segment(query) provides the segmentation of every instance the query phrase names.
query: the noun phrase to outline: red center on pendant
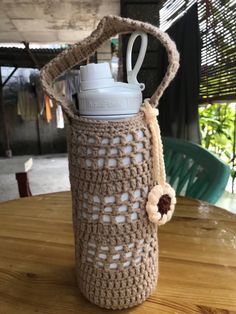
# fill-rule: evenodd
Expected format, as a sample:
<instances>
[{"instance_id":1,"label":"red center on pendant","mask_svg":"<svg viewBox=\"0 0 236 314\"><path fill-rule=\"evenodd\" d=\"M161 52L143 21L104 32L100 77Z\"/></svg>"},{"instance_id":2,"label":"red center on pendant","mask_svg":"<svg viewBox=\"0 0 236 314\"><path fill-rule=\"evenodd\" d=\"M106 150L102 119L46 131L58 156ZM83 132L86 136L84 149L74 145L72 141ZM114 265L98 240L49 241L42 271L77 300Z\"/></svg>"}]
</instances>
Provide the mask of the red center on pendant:
<instances>
[{"instance_id":1,"label":"red center on pendant","mask_svg":"<svg viewBox=\"0 0 236 314\"><path fill-rule=\"evenodd\" d=\"M165 194L164 195L163 194L159 200L158 205L158 210L161 214L162 215L167 214L167 213L170 209L171 201L171 197L169 195Z\"/></svg>"}]
</instances>

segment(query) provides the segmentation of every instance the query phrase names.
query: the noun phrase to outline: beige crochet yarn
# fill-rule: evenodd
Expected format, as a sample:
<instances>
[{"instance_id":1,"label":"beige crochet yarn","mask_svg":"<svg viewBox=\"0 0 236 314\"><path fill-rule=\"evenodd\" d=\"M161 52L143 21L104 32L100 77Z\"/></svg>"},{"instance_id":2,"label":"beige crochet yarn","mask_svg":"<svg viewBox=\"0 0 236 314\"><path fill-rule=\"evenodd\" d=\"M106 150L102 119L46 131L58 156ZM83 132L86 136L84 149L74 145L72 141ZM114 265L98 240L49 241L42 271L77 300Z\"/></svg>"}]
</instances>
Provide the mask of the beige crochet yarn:
<instances>
[{"instance_id":1,"label":"beige crochet yarn","mask_svg":"<svg viewBox=\"0 0 236 314\"><path fill-rule=\"evenodd\" d=\"M131 118L115 121L99 121L91 120L79 116L75 109L63 96L56 93L53 88L53 81L61 74L86 58L104 42L110 37L120 33L127 33L139 30L151 34L161 41L168 53L169 65L165 76L161 84L148 102L155 106L166 88L175 75L178 68L179 56L174 44L166 34L150 24L114 16L107 16L102 19L97 28L89 37L66 50L44 67L41 72L42 84L49 95L54 99L60 102L69 122L68 141L70 178L73 204L73 224L75 237L76 259L76 268L78 284L85 297L99 306L110 309L123 309L142 303L152 292L156 285L158 274L158 249L156 224L150 221L145 208L150 191L157 182L153 165L157 164L161 168L160 158L155 158L156 154L162 156L162 148L160 142L153 151L153 132L146 119L147 112L143 111ZM164 171L157 171L157 177L161 174L165 184L165 175Z\"/></svg>"}]
</instances>

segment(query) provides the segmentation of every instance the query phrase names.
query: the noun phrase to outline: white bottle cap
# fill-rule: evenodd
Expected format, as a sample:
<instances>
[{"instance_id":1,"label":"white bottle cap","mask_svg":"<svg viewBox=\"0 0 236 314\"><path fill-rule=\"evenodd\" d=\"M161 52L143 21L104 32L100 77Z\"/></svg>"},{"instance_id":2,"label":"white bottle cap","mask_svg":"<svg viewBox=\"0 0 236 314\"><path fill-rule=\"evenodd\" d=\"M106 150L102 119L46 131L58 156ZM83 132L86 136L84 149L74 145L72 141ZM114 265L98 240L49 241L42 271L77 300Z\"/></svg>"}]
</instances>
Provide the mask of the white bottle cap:
<instances>
[{"instance_id":1,"label":"white bottle cap","mask_svg":"<svg viewBox=\"0 0 236 314\"><path fill-rule=\"evenodd\" d=\"M110 67L108 63L104 63L96 64L93 63L80 67L80 77L81 81L80 82L81 84L80 89L83 90L95 89L103 87L109 87L113 85L114 84L114 80L111 73Z\"/></svg>"}]
</instances>

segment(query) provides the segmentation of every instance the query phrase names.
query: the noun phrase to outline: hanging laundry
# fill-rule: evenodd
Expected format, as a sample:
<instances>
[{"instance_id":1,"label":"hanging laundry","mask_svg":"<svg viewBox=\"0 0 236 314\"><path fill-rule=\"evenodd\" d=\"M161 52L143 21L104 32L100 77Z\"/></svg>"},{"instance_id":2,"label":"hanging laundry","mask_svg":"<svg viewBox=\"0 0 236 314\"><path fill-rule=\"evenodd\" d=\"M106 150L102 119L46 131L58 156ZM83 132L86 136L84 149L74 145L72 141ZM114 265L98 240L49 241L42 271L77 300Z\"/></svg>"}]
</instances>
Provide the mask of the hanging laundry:
<instances>
[{"instance_id":1,"label":"hanging laundry","mask_svg":"<svg viewBox=\"0 0 236 314\"><path fill-rule=\"evenodd\" d=\"M58 93L63 95L63 96L67 98L67 100L71 102L76 106L77 98L77 94L79 91L79 84L80 80L79 75L79 71L77 70L73 70L66 74L65 74L56 80L53 85L54 90ZM57 128L64 128L64 120L62 108L60 104L58 103L54 103L56 106L56 116Z\"/></svg>"},{"instance_id":2,"label":"hanging laundry","mask_svg":"<svg viewBox=\"0 0 236 314\"><path fill-rule=\"evenodd\" d=\"M17 114L21 116L23 120L28 121L33 121L37 119L38 110L37 105L37 100L35 96L35 94L30 91L30 85L27 84L24 89L18 91L17 108Z\"/></svg>"},{"instance_id":3,"label":"hanging laundry","mask_svg":"<svg viewBox=\"0 0 236 314\"><path fill-rule=\"evenodd\" d=\"M57 79L53 86L56 92L60 93L61 94L67 98L69 100L73 102L73 95L79 93L80 79L79 71L77 70L71 70L71 71L63 75Z\"/></svg>"},{"instance_id":4,"label":"hanging laundry","mask_svg":"<svg viewBox=\"0 0 236 314\"><path fill-rule=\"evenodd\" d=\"M51 109L53 106L51 99L50 99L46 94L44 98L45 102L45 109L46 119L48 123L50 123L52 119L52 113Z\"/></svg>"},{"instance_id":5,"label":"hanging laundry","mask_svg":"<svg viewBox=\"0 0 236 314\"><path fill-rule=\"evenodd\" d=\"M78 70L71 70L71 71L66 73L65 75L66 87L66 95L67 99L68 99L73 102L74 101L73 96L79 93L80 91L80 75Z\"/></svg>"},{"instance_id":6,"label":"hanging laundry","mask_svg":"<svg viewBox=\"0 0 236 314\"><path fill-rule=\"evenodd\" d=\"M56 116L57 128L63 129L64 127L64 118L62 109L61 105L57 105L56 112Z\"/></svg>"},{"instance_id":7,"label":"hanging laundry","mask_svg":"<svg viewBox=\"0 0 236 314\"><path fill-rule=\"evenodd\" d=\"M33 87L34 87L37 100L38 104L39 112L40 115L42 115L44 111L44 92L42 87L41 80L39 74L39 70L31 70L30 75L30 82Z\"/></svg>"}]
</instances>

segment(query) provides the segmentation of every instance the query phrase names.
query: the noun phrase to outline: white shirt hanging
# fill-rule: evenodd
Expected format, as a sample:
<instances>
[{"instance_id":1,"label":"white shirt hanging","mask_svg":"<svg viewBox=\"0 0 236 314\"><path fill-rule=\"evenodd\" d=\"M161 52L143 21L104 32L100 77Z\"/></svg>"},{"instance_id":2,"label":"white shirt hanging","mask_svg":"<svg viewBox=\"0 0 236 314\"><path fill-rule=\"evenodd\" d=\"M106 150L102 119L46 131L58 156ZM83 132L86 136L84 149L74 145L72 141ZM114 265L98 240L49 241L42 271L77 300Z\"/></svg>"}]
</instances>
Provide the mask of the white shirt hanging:
<instances>
[{"instance_id":1,"label":"white shirt hanging","mask_svg":"<svg viewBox=\"0 0 236 314\"><path fill-rule=\"evenodd\" d=\"M57 128L63 129L64 127L64 119L61 105L58 104L56 110L56 116Z\"/></svg>"}]
</instances>

